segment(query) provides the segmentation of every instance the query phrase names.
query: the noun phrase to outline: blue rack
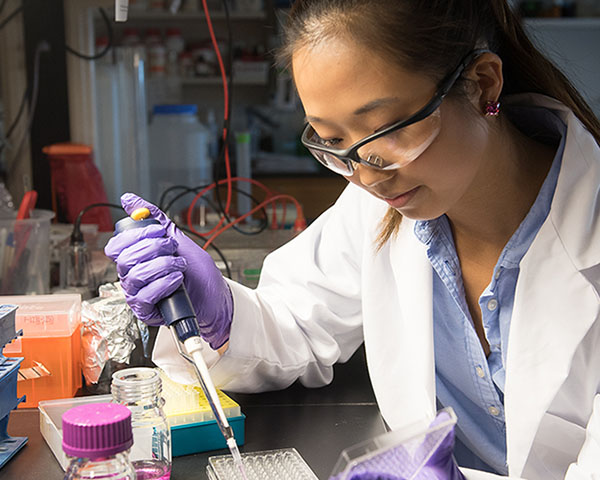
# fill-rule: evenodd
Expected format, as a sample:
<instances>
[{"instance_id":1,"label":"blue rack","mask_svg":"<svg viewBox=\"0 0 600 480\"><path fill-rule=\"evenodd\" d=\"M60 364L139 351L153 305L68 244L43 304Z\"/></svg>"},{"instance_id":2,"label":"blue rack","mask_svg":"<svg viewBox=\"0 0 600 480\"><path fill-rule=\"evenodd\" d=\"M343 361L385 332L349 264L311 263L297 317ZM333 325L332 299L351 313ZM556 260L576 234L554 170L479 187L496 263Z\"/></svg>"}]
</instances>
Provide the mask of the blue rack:
<instances>
[{"instance_id":1,"label":"blue rack","mask_svg":"<svg viewBox=\"0 0 600 480\"><path fill-rule=\"evenodd\" d=\"M13 305L0 305L0 469L27 443L27 437L10 437L7 433L7 428L10 412L17 408L18 404L25 400L25 396L17 399L17 383L18 371L23 358L18 357L12 358L5 357L2 353L5 345L22 334L22 331L16 332L15 327L15 319L16 311L18 307Z\"/></svg>"}]
</instances>

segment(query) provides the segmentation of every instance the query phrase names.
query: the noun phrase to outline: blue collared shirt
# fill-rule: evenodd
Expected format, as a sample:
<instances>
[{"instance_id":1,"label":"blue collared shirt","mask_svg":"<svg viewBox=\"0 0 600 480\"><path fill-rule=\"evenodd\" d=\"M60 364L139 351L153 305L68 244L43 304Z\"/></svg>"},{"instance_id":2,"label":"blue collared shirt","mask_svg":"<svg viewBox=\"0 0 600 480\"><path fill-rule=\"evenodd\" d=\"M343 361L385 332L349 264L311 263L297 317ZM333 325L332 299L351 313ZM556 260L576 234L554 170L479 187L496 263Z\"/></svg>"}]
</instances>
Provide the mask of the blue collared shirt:
<instances>
[{"instance_id":1,"label":"blue collared shirt","mask_svg":"<svg viewBox=\"0 0 600 480\"><path fill-rule=\"evenodd\" d=\"M522 124L522 130L529 130L529 134L542 132L560 142L553 163L532 207L501 253L494 269L492 279L479 298L484 330L491 352L487 359L476 333L466 300L460 265L448 220L445 215L433 220L415 222L415 233L418 239L428 246L428 257L433 268L433 316L437 399L440 407L453 406L458 418L456 456L459 465L486 470L504 475L508 473L506 458L506 433L504 403L506 352L520 262L532 243L549 212L560 169L566 135L566 127L553 112L539 108L520 108L514 113L513 123ZM530 132L533 125L537 132Z\"/></svg>"}]
</instances>

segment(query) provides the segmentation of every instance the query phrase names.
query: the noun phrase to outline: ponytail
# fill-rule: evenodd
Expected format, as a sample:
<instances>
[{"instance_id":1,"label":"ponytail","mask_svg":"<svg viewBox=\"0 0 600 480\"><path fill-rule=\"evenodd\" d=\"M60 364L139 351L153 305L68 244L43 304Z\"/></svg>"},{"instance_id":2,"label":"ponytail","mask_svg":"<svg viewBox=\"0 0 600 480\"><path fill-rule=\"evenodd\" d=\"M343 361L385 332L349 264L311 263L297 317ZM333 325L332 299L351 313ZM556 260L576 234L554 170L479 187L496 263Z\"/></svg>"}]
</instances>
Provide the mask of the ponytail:
<instances>
[{"instance_id":1,"label":"ponytail","mask_svg":"<svg viewBox=\"0 0 600 480\"><path fill-rule=\"evenodd\" d=\"M586 102L565 75L535 47L525 32L520 19L509 6L505 0L490 0L491 6L497 25L496 33L497 53L503 61L505 84L503 90L503 95L515 93L524 93L528 92L544 94L559 101L571 110L593 136L600 145L600 122Z\"/></svg>"}]
</instances>

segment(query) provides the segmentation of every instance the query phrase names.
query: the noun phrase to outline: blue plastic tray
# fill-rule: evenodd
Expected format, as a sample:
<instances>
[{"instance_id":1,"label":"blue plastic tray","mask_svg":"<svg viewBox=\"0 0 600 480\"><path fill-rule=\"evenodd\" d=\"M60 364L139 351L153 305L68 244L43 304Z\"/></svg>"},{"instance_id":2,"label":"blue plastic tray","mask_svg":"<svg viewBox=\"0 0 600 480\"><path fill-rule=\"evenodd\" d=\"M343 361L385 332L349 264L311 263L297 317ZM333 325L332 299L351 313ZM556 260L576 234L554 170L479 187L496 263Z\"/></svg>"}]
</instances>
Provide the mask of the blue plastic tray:
<instances>
[{"instance_id":1,"label":"blue plastic tray","mask_svg":"<svg viewBox=\"0 0 600 480\"><path fill-rule=\"evenodd\" d=\"M7 358L5 362L0 367L0 468L11 458L27 443L27 437L10 437L7 433L7 426L10 412L18 406L18 404L25 400L24 396L19 399L17 397L17 380L18 370L23 358Z\"/></svg>"}]
</instances>

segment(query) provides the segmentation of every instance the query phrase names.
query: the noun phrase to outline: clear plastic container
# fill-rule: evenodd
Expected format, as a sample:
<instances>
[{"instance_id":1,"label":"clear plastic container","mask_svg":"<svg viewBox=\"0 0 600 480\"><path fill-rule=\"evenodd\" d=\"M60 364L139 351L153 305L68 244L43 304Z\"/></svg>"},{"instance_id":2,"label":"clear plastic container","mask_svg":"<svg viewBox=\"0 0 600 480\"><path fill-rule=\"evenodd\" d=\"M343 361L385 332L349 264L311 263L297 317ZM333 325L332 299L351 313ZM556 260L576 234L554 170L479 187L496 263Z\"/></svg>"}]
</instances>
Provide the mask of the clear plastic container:
<instances>
[{"instance_id":1,"label":"clear plastic container","mask_svg":"<svg viewBox=\"0 0 600 480\"><path fill-rule=\"evenodd\" d=\"M54 212L43 210L33 210L30 219L19 220L11 219L0 219L0 295L43 294L50 292L50 251L49 247L50 221L54 216Z\"/></svg>"},{"instance_id":2,"label":"clear plastic container","mask_svg":"<svg viewBox=\"0 0 600 480\"><path fill-rule=\"evenodd\" d=\"M17 305L15 328L23 331L23 335L4 347L4 355L12 357L25 357L21 367L22 380L18 382L18 396L26 395L26 401L20 404L20 408L35 408L41 400L72 397L81 386L81 296L77 294L56 294L52 295L20 296L0 297L0 303Z\"/></svg>"},{"instance_id":3,"label":"clear plastic container","mask_svg":"<svg viewBox=\"0 0 600 480\"><path fill-rule=\"evenodd\" d=\"M241 454L247 480L318 480L318 478L300 455L296 449L292 448L273 450ZM231 455L211 456L206 470L210 480L244 480Z\"/></svg>"},{"instance_id":4,"label":"clear plastic container","mask_svg":"<svg viewBox=\"0 0 600 480\"><path fill-rule=\"evenodd\" d=\"M63 449L70 461L64 479L69 480L105 479L116 480L136 480L136 474L127 454L133 442L131 420L131 414L128 409L122 406L108 403L102 403L79 406L69 410L61 417L64 431L63 444Z\"/></svg>"},{"instance_id":5,"label":"clear plastic container","mask_svg":"<svg viewBox=\"0 0 600 480\"><path fill-rule=\"evenodd\" d=\"M151 177L155 182L152 186L152 200L158 201L162 192L171 186L178 185L193 187L211 183L213 178L212 167L208 152L209 135L207 128L197 119L197 105L156 105L153 110L153 117L149 128ZM183 199L182 205L187 205L190 199Z\"/></svg>"},{"instance_id":6,"label":"clear plastic container","mask_svg":"<svg viewBox=\"0 0 600 480\"><path fill-rule=\"evenodd\" d=\"M431 424L424 420L397 431L392 431L345 449L341 454L334 468L329 480L350 480L354 478L363 478L362 474L372 478L430 478L422 470L444 439L450 434L457 420L454 410L450 407L439 411L435 419Z\"/></svg>"},{"instance_id":7,"label":"clear plastic container","mask_svg":"<svg viewBox=\"0 0 600 480\"><path fill-rule=\"evenodd\" d=\"M127 406L131 412L134 441L130 454L130 458L135 468L138 480L166 480L170 478L171 466L171 434L163 408L164 401L161 396L162 386L159 372L151 368L141 367L121 370L114 373L111 387L113 402Z\"/></svg>"}]
</instances>

